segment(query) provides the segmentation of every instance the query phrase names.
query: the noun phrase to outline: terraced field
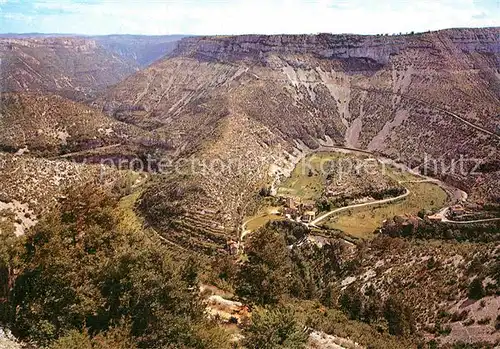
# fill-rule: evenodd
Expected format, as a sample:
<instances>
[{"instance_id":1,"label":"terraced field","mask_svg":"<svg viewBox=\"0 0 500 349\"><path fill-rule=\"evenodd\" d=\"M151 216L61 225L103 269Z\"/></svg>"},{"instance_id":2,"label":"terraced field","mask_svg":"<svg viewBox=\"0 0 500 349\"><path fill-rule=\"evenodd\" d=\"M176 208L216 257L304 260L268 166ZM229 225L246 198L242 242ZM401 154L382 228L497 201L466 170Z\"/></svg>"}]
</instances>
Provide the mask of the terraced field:
<instances>
[{"instance_id":1,"label":"terraced field","mask_svg":"<svg viewBox=\"0 0 500 349\"><path fill-rule=\"evenodd\" d=\"M138 188L131 193L120 200L119 205L123 215L122 224L126 224L133 229L145 229L153 236L168 246L173 253L181 258L185 258L194 252L202 252L208 255L217 253L215 252L227 243L227 238L222 227L217 226L215 222L206 214L197 213L186 216L181 220L175 221L171 230L167 233L159 232L146 224L143 217L137 213L136 207L143 193L142 188Z\"/></svg>"}]
</instances>

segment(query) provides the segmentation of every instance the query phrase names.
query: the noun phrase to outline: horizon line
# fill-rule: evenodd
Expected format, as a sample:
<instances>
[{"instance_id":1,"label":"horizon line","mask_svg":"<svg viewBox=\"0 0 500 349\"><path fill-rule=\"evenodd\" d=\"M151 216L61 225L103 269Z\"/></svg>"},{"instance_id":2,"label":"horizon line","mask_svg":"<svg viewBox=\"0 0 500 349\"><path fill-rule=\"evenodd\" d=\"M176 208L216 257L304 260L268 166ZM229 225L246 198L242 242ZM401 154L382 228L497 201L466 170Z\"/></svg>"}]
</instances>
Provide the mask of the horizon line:
<instances>
[{"instance_id":1,"label":"horizon line","mask_svg":"<svg viewBox=\"0 0 500 349\"><path fill-rule=\"evenodd\" d=\"M149 34L127 33L90 34L76 33L36 32L5 32L7 33L0 32L0 36L4 36L8 35L17 36L41 35L50 36L62 36L60 37L69 36L92 37L117 36L146 36L151 37L174 36L180 36L187 37L200 36L204 37L211 36L249 36L253 35L268 36L291 35L317 35L321 34L342 35L374 36L381 35L396 36L398 35L419 34L444 31L448 30L479 29L500 29L500 26L495 26L473 27L464 26L462 27L448 27L440 29L423 31L414 31L394 33L388 33L366 34L360 33L338 32L340 33L328 32L290 33L275 33L271 34L265 33L223 34L183 34L179 33L173 34Z\"/></svg>"}]
</instances>

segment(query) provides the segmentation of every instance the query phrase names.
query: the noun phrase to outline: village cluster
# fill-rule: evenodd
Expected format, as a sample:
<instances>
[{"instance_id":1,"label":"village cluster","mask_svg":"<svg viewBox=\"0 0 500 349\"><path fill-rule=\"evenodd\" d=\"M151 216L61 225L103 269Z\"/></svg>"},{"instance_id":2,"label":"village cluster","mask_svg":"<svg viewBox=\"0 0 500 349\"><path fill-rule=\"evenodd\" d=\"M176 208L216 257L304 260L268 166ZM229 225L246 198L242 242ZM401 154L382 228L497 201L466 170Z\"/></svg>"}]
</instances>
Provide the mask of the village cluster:
<instances>
[{"instance_id":1,"label":"village cluster","mask_svg":"<svg viewBox=\"0 0 500 349\"><path fill-rule=\"evenodd\" d=\"M312 200L302 200L302 199L290 196L284 196L279 198L283 207L281 208L279 213L286 217L287 219L294 220L298 222L309 223L313 221L316 217L317 211L316 202Z\"/></svg>"}]
</instances>

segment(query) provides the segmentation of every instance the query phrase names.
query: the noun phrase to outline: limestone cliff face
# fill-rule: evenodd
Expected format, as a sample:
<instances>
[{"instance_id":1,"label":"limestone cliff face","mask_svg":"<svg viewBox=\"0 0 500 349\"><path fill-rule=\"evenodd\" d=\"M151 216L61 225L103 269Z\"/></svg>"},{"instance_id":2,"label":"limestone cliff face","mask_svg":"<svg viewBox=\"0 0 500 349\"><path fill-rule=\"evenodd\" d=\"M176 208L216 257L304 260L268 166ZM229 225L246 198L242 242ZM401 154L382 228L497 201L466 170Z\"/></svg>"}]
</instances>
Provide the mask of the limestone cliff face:
<instances>
[{"instance_id":1,"label":"limestone cliff face","mask_svg":"<svg viewBox=\"0 0 500 349\"><path fill-rule=\"evenodd\" d=\"M2 61L2 66L0 90L7 92L50 92L74 99L85 99L94 95L99 91L122 80L137 70L136 65L117 56L106 50L94 40L79 38L54 37L56 38L0 38L0 57Z\"/></svg>"},{"instance_id":2,"label":"limestone cliff face","mask_svg":"<svg viewBox=\"0 0 500 349\"><path fill-rule=\"evenodd\" d=\"M411 35L378 36L321 34L315 35L253 35L231 36L199 37L181 40L173 54L175 56L188 56L213 60L239 60L244 59L257 60L270 53L279 54L307 54L322 58L345 59L354 58L369 59L381 64L387 64L391 56L397 54L406 49L439 49L444 41L452 45L447 49L458 49L464 52L500 53L500 28L485 28L483 29L452 29L435 32Z\"/></svg>"},{"instance_id":3,"label":"limestone cliff face","mask_svg":"<svg viewBox=\"0 0 500 349\"><path fill-rule=\"evenodd\" d=\"M198 172L189 178L172 180L177 183L196 184L196 197L182 199L189 212L204 212L208 208L214 212L213 222L224 225L227 231L238 229L241 218L237 213L250 212L248 196L269 182L270 165L277 169L272 176L283 170L303 153L327 144L354 147L376 152L417 168L426 161L426 156L451 162L457 153L469 158L498 160L498 139L491 130L498 128L500 111L499 38L500 28L450 30L412 35L386 36L334 35L255 35L187 38L180 41L172 54L114 86L94 103L117 119L149 129L166 130L177 152L175 156L230 163L237 159L245 159L242 173L228 173L221 171L208 175ZM472 195L489 191L487 186L470 188L475 178L453 174L443 179L461 185ZM169 187L157 187L148 194L151 208L158 202L177 200ZM167 222L157 222L159 228L168 226Z\"/></svg>"},{"instance_id":4,"label":"limestone cliff face","mask_svg":"<svg viewBox=\"0 0 500 349\"><path fill-rule=\"evenodd\" d=\"M473 29L464 29L446 30L441 33L446 36L460 49L468 53L475 52L500 54L500 27L495 28Z\"/></svg>"},{"instance_id":5,"label":"limestone cliff face","mask_svg":"<svg viewBox=\"0 0 500 349\"><path fill-rule=\"evenodd\" d=\"M369 58L381 63L386 63L390 55L398 52L405 43L405 39L401 37L378 37L351 35L342 35L321 34L317 35L275 35L271 36L261 35L248 35L229 37L210 37L185 39L179 42L178 47L174 54L212 58L220 60L233 59L255 59L269 53L288 54L311 54L321 58Z\"/></svg>"},{"instance_id":6,"label":"limestone cliff face","mask_svg":"<svg viewBox=\"0 0 500 349\"><path fill-rule=\"evenodd\" d=\"M13 49L14 45L22 47L39 48L67 48L75 49L83 51L90 51L96 49L98 45L94 40L79 38L70 38L58 37L56 38L25 38L27 39L19 38L8 38L0 40L0 47L5 47Z\"/></svg>"}]
</instances>

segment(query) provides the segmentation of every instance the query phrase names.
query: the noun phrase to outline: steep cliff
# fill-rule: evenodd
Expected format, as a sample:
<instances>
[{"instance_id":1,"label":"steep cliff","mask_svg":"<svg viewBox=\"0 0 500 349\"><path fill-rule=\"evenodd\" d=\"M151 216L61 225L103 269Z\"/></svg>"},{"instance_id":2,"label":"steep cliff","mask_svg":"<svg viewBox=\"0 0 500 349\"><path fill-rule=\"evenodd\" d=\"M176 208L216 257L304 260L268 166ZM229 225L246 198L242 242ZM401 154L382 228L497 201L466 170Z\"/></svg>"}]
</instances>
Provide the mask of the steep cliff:
<instances>
[{"instance_id":1,"label":"steep cliff","mask_svg":"<svg viewBox=\"0 0 500 349\"><path fill-rule=\"evenodd\" d=\"M466 53L485 53L496 54L500 53L498 28L486 28L484 29L453 29L429 33L387 36L345 35L322 34L316 35L252 35L188 38L180 41L173 55L197 57L201 59L233 60L246 59L260 60L265 54L307 54L326 59L368 59L383 65L389 63L390 57L408 49L439 50L440 42L449 41L458 49Z\"/></svg>"},{"instance_id":2,"label":"steep cliff","mask_svg":"<svg viewBox=\"0 0 500 349\"><path fill-rule=\"evenodd\" d=\"M108 35L104 36L96 36L91 38L93 39L109 51L123 58L134 62L141 67L145 67L168 54L176 47L176 42L185 36L181 35L149 36L139 35Z\"/></svg>"},{"instance_id":3,"label":"steep cliff","mask_svg":"<svg viewBox=\"0 0 500 349\"><path fill-rule=\"evenodd\" d=\"M128 61L106 50L93 40L71 37L59 37L55 38L8 38L0 39L1 77L0 91L33 92L51 92L75 99L83 99L95 96L96 92L120 81L137 70L136 64L132 61Z\"/></svg>"},{"instance_id":4,"label":"steep cliff","mask_svg":"<svg viewBox=\"0 0 500 349\"><path fill-rule=\"evenodd\" d=\"M189 183L195 183L198 189L196 197L182 199L192 212L211 210L218 215L214 219L229 231L238 229L242 216L252 208L248 195L272 180L271 168L284 170L297 155L325 144L361 148L393 158L419 170L431 167L431 174L457 185L471 194L471 199L499 200L498 194L490 191L487 183L495 182L499 173L491 170L470 174L476 159L488 164L499 160L500 124L499 62L500 28L482 29L456 29L421 34L397 36L303 35L208 37L182 39L171 56L133 75L111 89L94 103L116 118L148 128L168 130L180 158L192 157L201 162L233 163L240 158L240 171L190 172ZM159 197L163 189L157 188L150 193L159 203L169 200L168 195ZM453 171L454 162L464 158L464 171ZM178 183L185 179L175 178Z\"/></svg>"}]
</instances>

